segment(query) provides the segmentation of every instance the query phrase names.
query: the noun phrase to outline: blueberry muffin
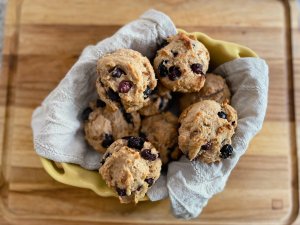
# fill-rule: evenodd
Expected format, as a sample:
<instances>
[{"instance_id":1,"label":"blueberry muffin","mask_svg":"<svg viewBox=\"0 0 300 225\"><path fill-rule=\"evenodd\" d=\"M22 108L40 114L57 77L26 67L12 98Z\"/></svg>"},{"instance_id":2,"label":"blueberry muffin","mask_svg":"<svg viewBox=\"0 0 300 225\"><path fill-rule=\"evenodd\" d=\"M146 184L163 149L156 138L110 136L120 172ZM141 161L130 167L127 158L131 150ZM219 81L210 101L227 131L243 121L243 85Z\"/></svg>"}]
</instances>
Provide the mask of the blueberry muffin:
<instances>
[{"instance_id":1,"label":"blueberry muffin","mask_svg":"<svg viewBox=\"0 0 300 225\"><path fill-rule=\"evenodd\" d=\"M206 75L206 79L205 83L203 87L199 92L187 93L183 95L180 99L180 107L181 111L182 111L190 105L197 102L204 100L213 100L221 104L226 101L230 104L230 100L231 94L225 79L224 78L220 76L215 74L210 73Z\"/></svg>"},{"instance_id":2,"label":"blueberry muffin","mask_svg":"<svg viewBox=\"0 0 300 225\"><path fill-rule=\"evenodd\" d=\"M184 92L194 92L199 91L203 86L205 81L205 77L204 75L208 69L210 57L208 51L204 45L196 39L196 37L192 35L187 35L183 33L178 33L177 35L169 37L165 43L165 46L158 50L157 54L154 60L154 68L157 75L162 84L169 89L173 91Z\"/></svg>"},{"instance_id":3,"label":"blueberry muffin","mask_svg":"<svg viewBox=\"0 0 300 225\"><path fill-rule=\"evenodd\" d=\"M125 110L128 113L136 111L149 104L149 96L156 86L157 83L153 69L148 59L140 54L139 52L129 49L121 49L111 53L107 54L98 60L97 65L97 71L99 75L96 84L97 90L101 100L103 100L112 111L117 111L122 104Z\"/></svg>"},{"instance_id":4,"label":"blueberry muffin","mask_svg":"<svg viewBox=\"0 0 300 225\"><path fill-rule=\"evenodd\" d=\"M178 160L181 155L181 153L178 147L178 118L170 112L159 114L145 118L142 122L141 131L141 135L151 142L159 152L162 160L163 164L167 164L169 162L174 160Z\"/></svg>"},{"instance_id":5,"label":"blueberry muffin","mask_svg":"<svg viewBox=\"0 0 300 225\"><path fill-rule=\"evenodd\" d=\"M144 116L149 116L161 113L162 112L167 108L168 104L172 97L170 91L162 85L158 84L154 90L150 95L149 97L150 99L150 104L146 106L139 110L139 113Z\"/></svg>"},{"instance_id":6,"label":"blueberry muffin","mask_svg":"<svg viewBox=\"0 0 300 225\"><path fill-rule=\"evenodd\" d=\"M84 126L85 138L91 147L92 146L97 152L104 153L113 141L122 137L132 135L138 135L141 122L138 112L128 113L122 108L118 110L113 112L108 109L106 103L98 99L96 102L90 103L90 106L85 109L82 115L84 122Z\"/></svg>"},{"instance_id":7,"label":"blueberry muffin","mask_svg":"<svg viewBox=\"0 0 300 225\"><path fill-rule=\"evenodd\" d=\"M145 141L143 138L130 136L126 138L115 141L107 150L103 157L99 171L102 177L109 187L113 188L117 193L122 204L123 203L135 202L136 203L143 198L148 190L159 177L162 164L157 151L150 142Z\"/></svg>"},{"instance_id":8,"label":"blueberry muffin","mask_svg":"<svg viewBox=\"0 0 300 225\"><path fill-rule=\"evenodd\" d=\"M178 139L179 147L186 156L191 160L197 159L203 162L208 163L216 162L230 157L233 151L231 144L231 138L234 134L237 123L237 114L234 108L226 103L221 105L215 101L209 100L206 100L193 104L183 111L179 118L179 122L181 125L179 129L179 137Z\"/></svg>"}]
</instances>

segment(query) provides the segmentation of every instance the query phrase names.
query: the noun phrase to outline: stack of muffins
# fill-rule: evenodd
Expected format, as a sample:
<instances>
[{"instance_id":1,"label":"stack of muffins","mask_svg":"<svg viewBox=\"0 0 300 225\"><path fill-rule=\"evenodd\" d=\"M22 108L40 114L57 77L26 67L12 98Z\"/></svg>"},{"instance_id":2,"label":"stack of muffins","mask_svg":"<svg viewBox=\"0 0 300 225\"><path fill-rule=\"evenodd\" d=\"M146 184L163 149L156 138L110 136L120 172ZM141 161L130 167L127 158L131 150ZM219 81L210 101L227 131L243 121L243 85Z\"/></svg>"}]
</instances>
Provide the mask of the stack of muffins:
<instances>
[{"instance_id":1,"label":"stack of muffins","mask_svg":"<svg viewBox=\"0 0 300 225\"><path fill-rule=\"evenodd\" d=\"M160 176L162 167L167 169L167 164L180 158L183 153L190 160L198 160L204 163L213 163L230 157L233 151L231 144L231 138L237 125L237 113L230 105L230 91L224 79L219 75L207 73L210 57L207 49L195 36L179 33L162 42L153 61L153 66L149 60L138 52L130 49L121 49L105 55L98 60L97 69L99 76L96 82L96 87L100 98L93 102L83 111L82 116L84 123L85 138L91 147L103 155L99 172L109 187L113 188L117 192L121 203L137 202L143 198L148 190ZM169 109L175 107L180 114L179 119L174 113Z\"/></svg>"}]
</instances>

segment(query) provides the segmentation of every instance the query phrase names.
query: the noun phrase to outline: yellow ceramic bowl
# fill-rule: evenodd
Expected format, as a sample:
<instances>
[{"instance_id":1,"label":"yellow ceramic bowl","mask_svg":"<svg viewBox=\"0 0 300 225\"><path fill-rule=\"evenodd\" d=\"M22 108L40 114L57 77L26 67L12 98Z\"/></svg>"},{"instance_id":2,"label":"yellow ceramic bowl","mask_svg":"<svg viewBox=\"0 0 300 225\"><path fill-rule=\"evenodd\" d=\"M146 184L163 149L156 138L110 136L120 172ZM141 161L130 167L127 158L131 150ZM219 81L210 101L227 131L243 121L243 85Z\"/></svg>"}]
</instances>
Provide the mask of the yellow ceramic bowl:
<instances>
[{"instance_id":1,"label":"yellow ceramic bowl","mask_svg":"<svg viewBox=\"0 0 300 225\"><path fill-rule=\"evenodd\" d=\"M41 158L42 164L47 173L54 179L62 183L73 186L77 187L90 189L102 197L117 196L117 194L105 184L98 171L90 171L83 168L77 165L68 163L57 163L45 158ZM183 32L188 34L192 34L196 35L198 40L204 44L208 50L210 54L210 68L214 69L218 66L226 62L233 60L237 58L246 57L258 57L255 52L248 48L237 44L213 39L204 34L200 32L188 33L181 29L178 29L179 32ZM147 200L146 196L143 200Z\"/></svg>"}]
</instances>

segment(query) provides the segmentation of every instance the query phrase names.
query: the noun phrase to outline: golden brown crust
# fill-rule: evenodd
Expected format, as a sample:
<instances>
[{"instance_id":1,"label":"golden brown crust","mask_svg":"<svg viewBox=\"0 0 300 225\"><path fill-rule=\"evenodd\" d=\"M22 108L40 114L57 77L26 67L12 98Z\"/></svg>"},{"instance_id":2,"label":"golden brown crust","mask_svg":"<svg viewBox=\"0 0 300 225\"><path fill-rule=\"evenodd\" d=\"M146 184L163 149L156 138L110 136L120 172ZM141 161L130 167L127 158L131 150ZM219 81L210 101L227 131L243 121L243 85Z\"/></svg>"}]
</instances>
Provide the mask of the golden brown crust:
<instances>
[{"instance_id":1,"label":"golden brown crust","mask_svg":"<svg viewBox=\"0 0 300 225\"><path fill-rule=\"evenodd\" d=\"M99 170L99 172L109 187L115 189L119 196L121 203L128 203L132 202L136 203L143 198L148 190L159 177L162 163L159 157L158 159L158 153L150 142L145 142L140 150L128 147L128 140L123 139L119 139L112 144L107 150L104 156L104 160L103 164ZM144 151L149 151L152 155L156 157L154 160L148 160L142 157Z\"/></svg>"},{"instance_id":2,"label":"golden brown crust","mask_svg":"<svg viewBox=\"0 0 300 225\"><path fill-rule=\"evenodd\" d=\"M106 135L112 135L114 140L121 138L125 136L131 136L138 135L141 122L140 115L136 112L130 113L126 113L119 110L113 112L109 110L106 106L102 107L97 107L95 102L91 102L89 107L93 110L90 114L87 121L85 121L84 128L85 134L85 138L89 144L97 151L101 153L105 152L107 147L103 147L107 144L102 144L105 139L107 139Z\"/></svg>"},{"instance_id":3,"label":"golden brown crust","mask_svg":"<svg viewBox=\"0 0 300 225\"><path fill-rule=\"evenodd\" d=\"M149 99L144 97L144 92L148 88L152 90L156 87L157 83L153 69L148 59L142 56L139 52L129 49L120 49L116 51L105 55L98 60L97 66L97 70L99 77L96 83L97 90L101 100L105 102L112 111L119 109L121 102L127 112L131 112L136 111L149 103ZM125 81L131 83L131 88L125 92L120 90L120 84ZM113 92L120 99L116 100L112 100L109 96L109 92ZM115 69L121 69L121 75L112 75Z\"/></svg>"},{"instance_id":4,"label":"golden brown crust","mask_svg":"<svg viewBox=\"0 0 300 225\"><path fill-rule=\"evenodd\" d=\"M205 100L194 104L185 109L178 119L181 125L179 129L179 146L183 153L187 155L190 160L197 158L201 161L207 163L216 162L221 160L221 149L225 144L231 145L231 138L237 125L237 115L235 110L229 105L225 103L223 105L211 100Z\"/></svg>"},{"instance_id":5,"label":"golden brown crust","mask_svg":"<svg viewBox=\"0 0 300 225\"><path fill-rule=\"evenodd\" d=\"M212 100L216 101L221 104L226 101L229 105L230 103L230 98L231 96L229 88L227 84L226 83L225 79L220 76L215 74L210 73L206 75L206 80L204 85L202 89L198 92L187 93L183 95L180 99L180 110L182 111L190 105L197 102L204 100Z\"/></svg>"},{"instance_id":6,"label":"golden brown crust","mask_svg":"<svg viewBox=\"0 0 300 225\"><path fill-rule=\"evenodd\" d=\"M163 164L167 164L169 161L176 160L181 156L180 151L178 147L178 130L177 132L178 124L178 118L170 112L159 114L145 118L142 122L141 132L145 135L147 139L151 142L160 153Z\"/></svg>"},{"instance_id":7,"label":"golden brown crust","mask_svg":"<svg viewBox=\"0 0 300 225\"><path fill-rule=\"evenodd\" d=\"M171 93L168 89L163 86L159 84L158 84L156 88L156 93L150 95L150 104L146 106L139 110L139 113L144 116L150 116L161 113L161 112L165 110L167 106L169 101L172 97L171 98Z\"/></svg>"},{"instance_id":8,"label":"golden brown crust","mask_svg":"<svg viewBox=\"0 0 300 225\"><path fill-rule=\"evenodd\" d=\"M207 72L210 57L208 51L204 45L196 39L192 38L182 32L176 35L169 38L168 39L169 44L164 47L157 52L157 55L154 60L154 68L162 84L172 91L186 92L190 92L199 91L203 87L205 80L205 76L203 75ZM191 68L193 64L198 64L200 66L197 72ZM162 66L165 70L169 71L163 74ZM174 73L179 75L174 77L168 74L174 74Z\"/></svg>"}]
</instances>

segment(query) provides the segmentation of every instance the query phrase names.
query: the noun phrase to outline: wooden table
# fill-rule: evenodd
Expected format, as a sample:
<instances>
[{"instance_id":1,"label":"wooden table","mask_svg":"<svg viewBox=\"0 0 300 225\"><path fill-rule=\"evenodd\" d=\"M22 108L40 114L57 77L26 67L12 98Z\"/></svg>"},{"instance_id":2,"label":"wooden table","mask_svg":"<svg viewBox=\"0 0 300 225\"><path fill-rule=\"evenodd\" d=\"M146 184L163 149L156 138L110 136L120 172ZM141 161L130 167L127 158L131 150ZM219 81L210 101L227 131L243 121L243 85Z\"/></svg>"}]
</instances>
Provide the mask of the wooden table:
<instances>
[{"instance_id":1,"label":"wooden table","mask_svg":"<svg viewBox=\"0 0 300 225\"><path fill-rule=\"evenodd\" d=\"M118 0L12 0L8 3L5 25L5 38L3 64L0 82L0 113L1 211L0 224L118 224L122 223L133 224L291 224L296 220L296 224L300 224L298 217L299 199L297 143L300 144L300 115L300 34L296 24L295 3L272 0L228 0L224 1L210 0L165 0L161 1L133 0L128 1ZM171 214L167 200L154 203L147 202L136 205L120 205L116 199L99 197L90 191L59 184L47 175L33 149L30 121L32 112L58 83L75 61L83 48L88 44L92 44L112 34L124 24L136 18L148 8L155 8L168 14L177 26L188 31L202 31L214 38L236 42L250 47L266 60L270 68L270 79L269 102L266 118L262 131L253 139L245 156L243 156L230 178L224 192L215 196L209 203L199 218L189 221L176 220ZM292 47L291 36L294 38ZM288 28L293 27L293 32Z\"/></svg>"}]
</instances>

